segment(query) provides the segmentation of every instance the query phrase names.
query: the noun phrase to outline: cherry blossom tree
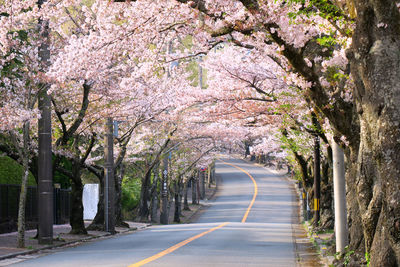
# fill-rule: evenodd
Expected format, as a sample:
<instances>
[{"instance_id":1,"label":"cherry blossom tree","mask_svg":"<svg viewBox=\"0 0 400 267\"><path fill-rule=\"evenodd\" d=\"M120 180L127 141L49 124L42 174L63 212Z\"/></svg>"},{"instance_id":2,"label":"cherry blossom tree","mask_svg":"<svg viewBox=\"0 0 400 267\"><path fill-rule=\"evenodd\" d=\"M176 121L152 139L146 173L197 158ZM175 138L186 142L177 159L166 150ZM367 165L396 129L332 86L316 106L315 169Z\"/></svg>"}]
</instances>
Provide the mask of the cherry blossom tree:
<instances>
[{"instance_id":1,"label":"cherry blossom tree","mask_svg":"<svg viewBox=\"0 0 400 267\"><path fill-rule=\"evenodd\" d=\"M371 263L377 264L395 265L399 260L395 238L397 230L375 230L378 229L394 229L397 223L396 216L388 215L398 213L397 209L393 206L398 200L394 188L398 185L395 181L397 166L397 157L387 155L386 145L397 150L398 132L393 125L398 122L396 104L384 96L397 95L397 72L397 57L390 52L397 45L398 37L394 32L397 26L399 9L397 1L352 1L348 2L340 1L330 3L321 1L262 2L256 1L213 2L200 0L194 1L181 1L189 4L195 9L205 14L205 25L212 29L210 37L229 38L238 45L248 47L252 46L267 50L270 44L275 46L293 71L308 83L308 88L304 91L306 99L314 106L317 112L328 118L338 141L338 137L345 136L348 145L347 156L349 166L347 175L350 224L350 247L358 251L355 256L364 255L364 250L371 255ZM363 235L359 234L359 225L363 225ZM379 140L379 145L367 140ZM385 161L377 161L384 154ZM382 253L372 249L377 246ZM381 94L382 90L387 93Z\"/></svg>"},{"instance_id":2,"label":"cherry blossom tree","mask_svg":"<svg viewBox=\"0 0 400 267\"><path fill-rule=\"evenodd\" d=\"M0 123L0 134L8 136L12 143L12 147L2 143L2 151L21 163L24 171L22 179L19 201L18 220L18 247L25 247L25 207L28 177L30 168L34 162L32 153L35 149L35 143L31 141L32 133L31 124L37 120L38 114L35 104L40 86L38 82L38 58L36 46L38 43L38 36L34 22L38 15L36 3L33 1L25 1L21 3L14 3L11 1L5 1L0 8L0 22L1 26L0 35L0 112L1 116Z\"/></svg>"},{"instance_id":3,"label":"cherry blossom tree","mask_svg":"<svg viewBox=\"0 0 400 267\"><path fill-rule=\"evenodd\" d=\"M168 126L179 125L176 135L188 140L181 132L191 133L190 126L199 132L217 123L231 127L279 125L285 115L301 130L302 118L310 106L321 122L327 117L335 139L345 147L348 164L347 174L351 248L357 251L356 255L371 253L371 265L394 265L399 262L397 241L399 229L397 188L399 123L398 113L398 58L395 52L398 46L399 5L397 1L279 1L217 1L199 0L153 1L145 0L123 2L69 0L65 1L49 1L38 10L34 1L3 1L0 14L1 106L1 131L15 129L38 116L30 102L23 99L26 82L53 82L52 91L58 119L65 137L57 142L70 145L68 131L90 140L90 133L100 127L99 119L105 116L126 117L130 113L151 119L155 113ZM32 34L27 45L21 36L33 29L39 17L50 20L52 63L50 71L44 74L37 71L38 61L35 49L37 38ZM208 73L206 90L191 86L184 71L192 59L201 55ZM24 77L16 77L13 64L21 57L25 57L24 66L29 66ZM89 101L92 105L80 116L81 98L85 93L85 85L90 87ZM147 105L151 95L162 98L157 105ZM222 135L213 139L216 144L226 142ZM65 112L68 104L74 112ZM220 45L226 47L215 52ZM361 224L364 233L358 232ZM272 131L281 131L280 126ZM13 94L20 96L14 100ZM78 127L72 127L78 121Z\"/></svg>"}]
</instances>

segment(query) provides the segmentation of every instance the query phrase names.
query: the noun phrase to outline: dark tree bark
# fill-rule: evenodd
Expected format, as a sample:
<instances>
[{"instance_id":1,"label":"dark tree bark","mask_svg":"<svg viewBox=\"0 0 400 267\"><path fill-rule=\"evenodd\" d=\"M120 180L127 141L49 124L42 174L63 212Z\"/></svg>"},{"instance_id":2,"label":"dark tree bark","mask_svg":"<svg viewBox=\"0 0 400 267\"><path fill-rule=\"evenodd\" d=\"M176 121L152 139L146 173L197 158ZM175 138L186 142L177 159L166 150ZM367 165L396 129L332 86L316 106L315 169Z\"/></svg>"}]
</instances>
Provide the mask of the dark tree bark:
<instances>
[{"instance_id":1,"label":"dark tree bark","mask_svg":"<svg viewBox=\"0 0 400 267\"><path fill-rule=\"evenodd\" d=\"M58 166L60 162L57 157L54 163L54 168L62 172L70 177L72 189L71 194L71 204L70 223L72 228L71 233L76 234L87 234L84 223L83 216L83 204L82 200L83 188L83 184L81 180L81 171L84 166L84 162L89 156L94 145L96 134L92 134L90 141L84 155L81 155L79 148L80 136L75 134L76 131L83 121L89 104L89 94L92 87L86 81L83 85L83 96L80 111L68 129L62 115L64 114L57 108L57 104L53 98L52 101L56 115L61 125L62 135L56 142L56 146L63 147L69 147L74 153L74 157L69 159L72 163L72 173L63 169L61 166ZM71 148L68 143L71 138L75 139Z\"/></svg>"},{"instance_id":2,"label":"dark tree bark","mask_svg":"<svg viewBox=\"0 0 400 267\"><path fill-rule=\"evenodd\" d=\"M202 201L205 197L205 172L199 170L198 174L200 183L200 188L199 186L200 192L200 198Z\"/></svg>"},{"instance_id":3,"label":"dark tree bark","mask_svg":"<svg viewBox=\"0 0 400 267\"><path fill-rule=\"evenodd\" d=\"M179 210L179 215L182 216L182 206L183 190L183 184L181 178L178 182L178 189L179 187L178 195L179 201L178 199L179 203L179 207L177 208L179 208L178 212Z\"/></svg>"},{"instance_id":4,"label":"dark tree bark","mask_svg":"<svg viewBox=\"0 0 400 267\"><path fill-rule=\"evenodd\" d=\"M174 184L174 222L179 223L180 221L180 204L181 204L179 196L179 185L178 181L175 181Z\"/></svg>"},{"instance_id":5,"label":"dark tree bark","mask_svg":"<svg viewBox=\"0 0 400 267\"><path fill-rule=\"evenodd\" d=\"M149 213L148 201L150 200L149 190L149 186L151 175L153 169L159 162L160 158L162 154L168 146L171 140L170 138L167 138L156 154L155 154L153 159L149 165L148 165L143 178L142 181L141 191L141 195L139 205L139 212L138 216L140 217L140 221L144 221L146 222L148 221ZM177 129L176 127L169 132L169 136L173 135Z\"/></svg>"},{"instance_id":6,"label":"dark tree bark","mask_svg":"<svg viewBox=\"0 0 400 267\"><path fill-rule=\"evenodd\" d=\"M70 222L71 228L70 234L87 234L84 223L83 214L84 211L82 199L83 191L83 184L81 178L81 170L80 163L74 160L73 165L73 175L71 178L71 205Z\"/></svg>"},{"instance_id":7,"label":"dark tree bark","mask_svg":"<svg viewBox=\"0 0 400 267\"><path fill-rule=\"evenodd\" d=\"M139 212L138 216L139 216L141 222L148 222L149 212L148 202L149 198L149 186L151 175L151 170L148 170L145 174L142 180L141 191L139 206Z\"/></svg>"},{"instance_id":8,"label":"dark tree bark","mask_svg":"<svg viewBox=\"0 0 400 267\"><path fill-rule=\"evenodd\" d=\"M192 185L193 183L193 178L191 178L187 180L184 184L183 195L184 193L184 205L183 209L189 211L190 211L188 200L188 185L189 181L192 181Z\"/></svg>"},{"instance_id":9,"label":"dark tree bark","mask_svg":"<svg viewBox=\"0 0 400 267\"><path fill-rule=\"evenodd\" d=\"M196 174L194 174L192 178L192 204L198 204L198 198L197 194L198 190L197 191L198 183L197 184L198 177L197 179Z\"/></svg>"},{"instance_id":10,"label":"dark tree bark","mask_svg":"<svg viewBox=\"0 0 400 267\"><path fill-rule=\"evenodd\" d=\"M357 153L357 173L355 183L351 185L351 189L356 193L363 231L366 252L371 254L371 266L398 266L400 262L400 166L400 86L400 58L399 54L400 40L400 13L395 1L389 0L354 0L355 6L357 11L356 26L351 50L347 54L351 64L351 72L356 85L354 94L360 125L360 141L358 150L352 151Z\"/></svg>"}]
</instances>

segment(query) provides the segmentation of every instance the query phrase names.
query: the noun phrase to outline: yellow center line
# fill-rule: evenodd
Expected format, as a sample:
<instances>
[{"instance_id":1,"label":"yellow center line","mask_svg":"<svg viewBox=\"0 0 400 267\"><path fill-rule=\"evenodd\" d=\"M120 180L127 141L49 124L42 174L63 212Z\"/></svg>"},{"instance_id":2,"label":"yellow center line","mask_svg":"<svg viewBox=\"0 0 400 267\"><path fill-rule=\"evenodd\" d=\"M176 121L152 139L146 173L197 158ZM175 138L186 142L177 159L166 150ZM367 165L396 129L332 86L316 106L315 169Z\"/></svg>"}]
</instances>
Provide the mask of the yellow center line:
<instances>
[{"instance_id":1,"label":"yellow center line","mask_svg":"<svg viewBox=\"0 0 400 267\"><path fill-rule=\"evenodd\" d=\"M253 183L254 187L254 192L253 197L243 217L241 222L243 223L246 222L248 215L255 201L256 197L258 193L258 187L256 182L254 178L246 170L242 169L242 168L230 163L228 163L220 159L218 159L224 163L224 164L229 165L240 170L250 177Z\"/></svg>"},{"instance_id":2,"label":"yellow center line","mask_svg":"<svg viewBox=\"0 0 400 267\"><path fill-rule=\"evenodd\" d=\"M218 229L227 225L228 223L229 222L225 222L217 226L199 234L194 236L179 243L173 246L150 257L136 263L130 265L127 267L138 267L153 261L166 255L189 243L201 237Z\"/></svg>"}]
</instances>

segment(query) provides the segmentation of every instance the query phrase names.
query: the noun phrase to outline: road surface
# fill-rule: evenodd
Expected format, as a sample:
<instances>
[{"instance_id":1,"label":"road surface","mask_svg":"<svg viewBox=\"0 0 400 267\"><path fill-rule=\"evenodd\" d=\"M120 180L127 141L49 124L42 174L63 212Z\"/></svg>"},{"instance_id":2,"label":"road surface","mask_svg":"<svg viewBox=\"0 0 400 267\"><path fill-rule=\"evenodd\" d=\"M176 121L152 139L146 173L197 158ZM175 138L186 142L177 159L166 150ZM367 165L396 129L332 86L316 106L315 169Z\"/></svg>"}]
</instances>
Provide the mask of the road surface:
<instances>
[{"instance_id":1,"label":"road surface","mask_svg":"<svg viewBox=\"0 0 400 267\"><path fill-rule=\"evenodd\" d=\"M292 223L295 205L289 182L273 172L238 159L222 158L216 164L217 172L222 181L215 198L209 202L210 207L200 214L196 223L155 226L130 234L86 244L77 247L65 249L55 253L17 263L12 266L73 266L77 267L88 266L225 266L296 266L296 262L292 232Z\"/></svg>"}]
</instances>

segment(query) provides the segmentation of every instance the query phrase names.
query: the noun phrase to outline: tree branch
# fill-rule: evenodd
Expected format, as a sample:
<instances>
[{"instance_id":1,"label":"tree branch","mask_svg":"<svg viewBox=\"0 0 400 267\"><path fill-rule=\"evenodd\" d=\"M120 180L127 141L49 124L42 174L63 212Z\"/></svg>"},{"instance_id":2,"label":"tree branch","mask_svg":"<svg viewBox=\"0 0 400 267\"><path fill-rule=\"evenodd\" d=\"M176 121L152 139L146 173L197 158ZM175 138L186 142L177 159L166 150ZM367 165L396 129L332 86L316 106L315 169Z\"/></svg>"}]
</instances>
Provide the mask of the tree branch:
<instances>
[{"instance_id":1,"label":"tree branch","mask_svg":"<svg viewBox=\"0 0 400 267\"><path fill-rule=\"evenodd\" d=\"M78 116L70 127L66 132L61 138L61 140L57 140L56 145L62 144L65 145L68 141L69 139L75 132L78 129L82 122L86 113L89 103L89 95L92 85L89 85L86 81L83 85L83 96L81 108L78 114Z\"/></svg>"}]
</instances>

